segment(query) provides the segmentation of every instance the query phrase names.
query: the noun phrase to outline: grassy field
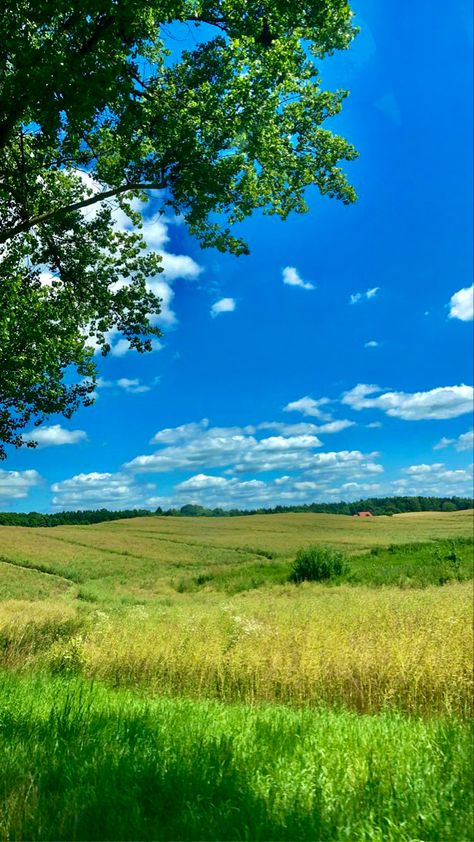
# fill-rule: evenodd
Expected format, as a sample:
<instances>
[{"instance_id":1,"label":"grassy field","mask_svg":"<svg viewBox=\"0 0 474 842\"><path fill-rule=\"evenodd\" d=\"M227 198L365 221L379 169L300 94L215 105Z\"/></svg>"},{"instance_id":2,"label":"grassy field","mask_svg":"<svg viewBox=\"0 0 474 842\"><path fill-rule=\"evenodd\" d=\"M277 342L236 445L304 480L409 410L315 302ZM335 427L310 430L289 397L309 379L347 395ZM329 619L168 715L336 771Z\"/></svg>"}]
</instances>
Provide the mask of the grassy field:
<instances>
[{"instance_id":1,"label":"grassy field","mask_svg":"<svg viewBox=\"0 0 474 842\"><path fill-rule=\"evenodd\" d=\"M0 528L0 765L4 770L0 792L0 839L263 839L472 840L468 817L472 792L467 784L472 678L472 512L411 514L362 520L332 515L292 514L225 519L147 518L88 526L35 529ZM344 550L349 570L332 582L294 584L288 581L297 550L316 543Z\"/></svg>"},{"instance_id":2,"label":"grassy field","mask_svg":"<svg viewBox=\"0 0 474 842\"><path fill-rule=\"evenodd\" d=\"M321 709L298 711L276 705L255 708L200 701L149 699L76 680L27 678L4 675L0 683L1 724L0 737L0 838L11 840L145 839L150 840L379 840L469 840L471 763L466 726L456 721L412 720L388 713L367 717Z\"/></svg>"}]
</instances>

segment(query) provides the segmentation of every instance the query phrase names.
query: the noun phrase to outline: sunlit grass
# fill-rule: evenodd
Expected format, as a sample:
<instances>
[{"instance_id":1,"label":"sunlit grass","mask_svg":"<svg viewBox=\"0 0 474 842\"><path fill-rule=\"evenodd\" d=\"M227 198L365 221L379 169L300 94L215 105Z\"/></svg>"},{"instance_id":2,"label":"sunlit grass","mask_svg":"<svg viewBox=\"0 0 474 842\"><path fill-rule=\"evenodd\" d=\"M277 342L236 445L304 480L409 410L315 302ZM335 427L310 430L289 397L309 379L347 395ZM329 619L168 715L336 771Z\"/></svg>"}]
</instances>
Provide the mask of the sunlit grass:
<instances>
[{"instance_id":1,"label":"sunlit grass","mask_svg":"<svg viewBox=\"0 0 474 842\"><path fill-rule=\"evenodd\" d=\"M84 669L88 675L96 675L117 685L146 686L158 693L180 694L249 702L276 701L292 704L331 704L362 712L374 712L388 706L414 713L469 713L472 682L471 585L459 584L419 591L342 587L333 590L313 583L247 592L222 602L214 594L188 595L187 604L179 603L156 610L137 605L118 621L114 617L104 618L83 643Z\"/></svg>"},{"instance_id":2,"label":"sunlit grass","mask_svg":"<svg viewBox=\"0 0 474 842\"><path fill-rule=\"evenodd\" d=\"M385 713L372 717L325 710L294 710L276 705L255 708L189 700L143 699L130 693L115 692L74 679L20 678L3 673L0 678L0 838L8 840L137 840L375 840L379 842L407 842L415 839L466 842L471 839L472 769L469 729L454 718L421 720Z\"/></svg>"},{"instance_id":3,"label":"sunlit grass","mask_svg":"<svg viewBox=\"0 0 474 842\"><path fill-rule=\"evenodd\" d=\"M159 840L340 840L469 842L471 798L467 720L472 706L472 589L471 512L377 518L369 522L327 515L281 515L223 520L147 518L88 527L59 527L55 530L0 528L0 729L0 840L154 839ZM344 553L344 573L323 583L288 581L298 549L323 544Z\"/></svg>"}]
</instances>

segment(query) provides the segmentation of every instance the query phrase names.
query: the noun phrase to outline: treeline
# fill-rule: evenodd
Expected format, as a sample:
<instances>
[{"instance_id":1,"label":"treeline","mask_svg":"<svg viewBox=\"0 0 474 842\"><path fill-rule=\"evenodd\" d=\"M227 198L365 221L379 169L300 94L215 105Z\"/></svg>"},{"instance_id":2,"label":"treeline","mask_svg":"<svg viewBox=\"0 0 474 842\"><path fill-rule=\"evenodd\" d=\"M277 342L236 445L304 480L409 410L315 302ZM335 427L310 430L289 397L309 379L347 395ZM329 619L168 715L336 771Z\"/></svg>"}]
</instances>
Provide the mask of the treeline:
<instances>
[{"instance_id":1,"label":"treeline","mask_svg":"<svg viewBox=\"0 0 474 842\"><path fill-rule=\"evenodd\" d=\"M349 502L342 501L333 503L316 503L253 509L237 509L207 508L197 504L187 504L178 509L163 510L159 507L155 513L162 516L227 517L260 514L269 514L297 512L302 513L320 513L353 515L360 511L368 511L375 515L391 515L409 512L434 511L453 511L470 509L474 507L474 502L473 498L449 497L426 497L422 496L410 497L394 497L367 498Z\"/></svg>"},{"instance_id":2,"label":"treeline","mask_svg":"<svg viewBox=\"0 0 474 842\"><path fill-rule=\"evenodd\" d=\"M166 510L159 508L154 512L144 509L114 511L103 509L88 511L68 511L46 514L34 512L26 513L14 513L0 512L0 525L34 527L52 527L62 525L84 525L116 520L148 516L207 517L228 517L296 512L305 513L319 513L353 515L360 511L368 511L375 515L390 515L408 512L435 511L454 511L474 508L473 498L449 497L419 497L394 497L368 498L350 502L324 503L317 503L289 506L277 506L272 508L244 509L207 508L197 504L187 504L178 509L173 508Z\"/></svg>"},{"instance_id":3,"label":"treeline","mask_svg":"<svg viewBox=\"0 0 474 842\"><path fill-rule=\"evenodd\" d=\"M67 511L50 514L44 514L36 512L24 513L14 513L0 512L0 525L35 527L51 527L63 525L84 525L121 519L149 516L154 513L144 509L140 509L113 511L105 509L85 511Z\"/></svg>"}]
</instances>

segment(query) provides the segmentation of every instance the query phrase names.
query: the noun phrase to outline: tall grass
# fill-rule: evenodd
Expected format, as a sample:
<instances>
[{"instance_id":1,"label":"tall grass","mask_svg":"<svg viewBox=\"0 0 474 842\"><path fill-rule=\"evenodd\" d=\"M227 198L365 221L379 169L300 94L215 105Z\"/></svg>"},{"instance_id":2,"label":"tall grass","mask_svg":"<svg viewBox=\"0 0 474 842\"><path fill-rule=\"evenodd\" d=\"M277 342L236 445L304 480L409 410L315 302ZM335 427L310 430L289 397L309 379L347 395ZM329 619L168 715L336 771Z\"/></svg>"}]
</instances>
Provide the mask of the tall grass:
<instances>
[{"instance_id":1,"label":"tall grass","mask_svg":"<svg viewBox=\"0 0 474 842\"><path fill-rule=\"evenodd\" d=\"M118 622L112 617L99 624L84 643L85 672L119 685L146 686L155 692L217 698L225 701L266 702L278 701L295 705L337 705L363 713L373 713L387 706L412 713L469 715L472 689L472 660L471 589L469 583L416 591L343 587L335 589L310 583L242 594L224 602L189 594L189 602L156 612L138 606Z\"/></svg>"},{"instance_id":2,"label":"tall grass","mask_svg":"<svg viewBox=\"0 0 474 842\"><path fill-rule=\"evenodd\" d=\"M181 700L143 700L129 693L112 691L77 680L26 679L0 674L0 838L7 840L199 840L369 840L403 842L416 839L461 842L471 839L471 759L468 728L457 721L406 719L393 713L364 718L345 712L294 710L278 706L254 708Z\"/></svg>"},{"instance_id":3,"label":"tall grass","mask_svg":"<svg viewBox=\"0 0 474 842\"><path fill-rule=\"evenodd\" d=\"M223 601L219 594L180 594L174 603L151 606L138 605L109 612L72 604L13 602L0 604L0 664L17 669L45 668L54 673L77 673L102 679L115 686L138 687L160 694L217 699L228 702L278 702L296 706L324 704L370 714L388 707L412 714L469 716L471 709L472 677L472 592L468 582L421 590L377 589L344 585L337 588L307 583L241 593Z\"/></svg>"}]
</instances>

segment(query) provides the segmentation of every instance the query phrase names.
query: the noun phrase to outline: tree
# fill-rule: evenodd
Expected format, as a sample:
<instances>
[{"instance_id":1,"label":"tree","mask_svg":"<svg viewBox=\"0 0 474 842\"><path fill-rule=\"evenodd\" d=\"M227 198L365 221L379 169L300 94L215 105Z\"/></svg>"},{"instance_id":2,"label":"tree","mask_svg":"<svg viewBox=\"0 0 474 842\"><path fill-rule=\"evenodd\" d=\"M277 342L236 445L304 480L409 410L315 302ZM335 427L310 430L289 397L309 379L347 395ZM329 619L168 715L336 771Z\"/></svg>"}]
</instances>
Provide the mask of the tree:
<instances>
[{"instance_id":1,"label":"tree","mask_svg":"<svg viewBox=\"0 0 474 842\"><path fill-rule=\"evenodd\" d=\"M110 330L119 330L137 351L150 351L160 304L146 283L161 270L159 256L146 248L134 200L154 198L158 212L180 213L201 245L242 254L249 250L232 228L256 209L285 218L292 211L305 212L305 188L315 184L320 192L349 203L356 197L338 163L356 157L354 147L321 125L325 119L339 113L346 91L321 91L316 61L337 49L346 49L355 33L347 0L167 0L6 0L0 24L0 456L3 444L21 445L24 426L57 411L69 417L81 403L91 403L95 374L93 349L108 354ZM185 23L192 35L199 30L200 43L173 62L165 44L170 24ZM126 214L135 227L117 226L117 210Z\"/></svg>"},{"instance_id":2,"label":"tree","mask_svg":"<svg viewBox=\"0 0 474 842\"><path fill-rule=\"evenodd\" d=\"M456 505L452 502L448 500L447 500L442 503L441 507L441 511L446 512L452 512L457 510L457 509Z\"/></svg>"}]
</instances>

